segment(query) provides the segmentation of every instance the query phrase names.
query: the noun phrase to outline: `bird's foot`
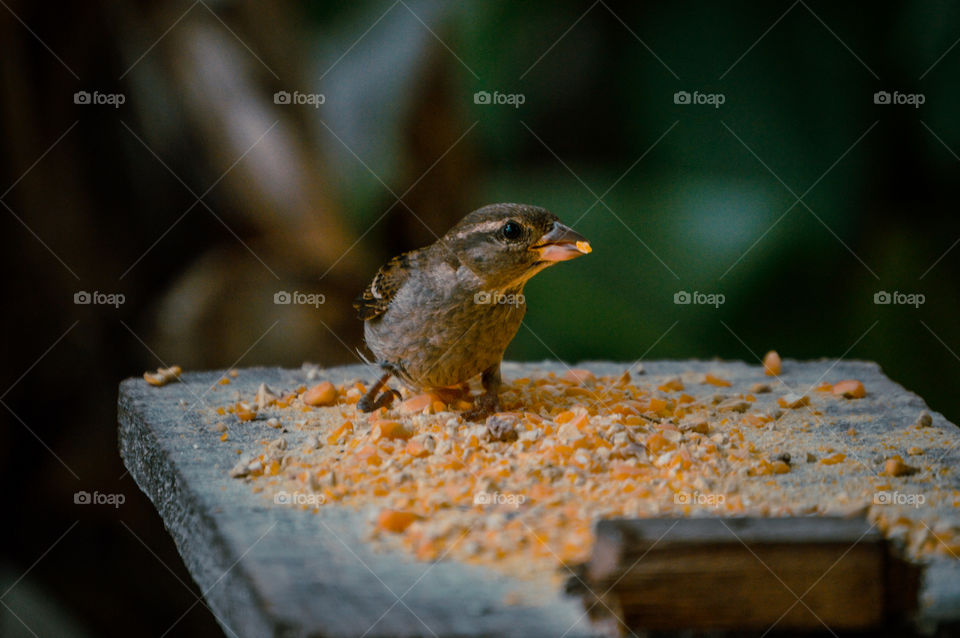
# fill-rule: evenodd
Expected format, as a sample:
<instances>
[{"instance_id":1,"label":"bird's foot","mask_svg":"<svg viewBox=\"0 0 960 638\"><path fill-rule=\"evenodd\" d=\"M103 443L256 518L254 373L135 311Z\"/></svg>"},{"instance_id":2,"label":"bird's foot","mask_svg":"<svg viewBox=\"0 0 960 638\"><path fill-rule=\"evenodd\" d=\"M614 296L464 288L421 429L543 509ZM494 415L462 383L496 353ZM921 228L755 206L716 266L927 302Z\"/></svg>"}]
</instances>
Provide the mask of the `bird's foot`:
<instances>
[{"instance_id":1,"label":"bird's foot","mask_svg":"<svg viewBox=\"0 0 960 638\"><path fill-rule=\"evenodd\" d=\"M500 410L499 400L497 394L492 394L486 393L479 396L475 401L473 409L463 413L463 419L471 421L476 421L483 420L490 415Z\"/></svg>"},{"instance_id":2,"label":"bird's foot","mask_svg":"<svg viewBox=\"0 0 960 638\"><path fill-rule=\"evenodd\" d=\"M369 413L384 407L389 407L395 399L401 398L399 392L393 389L388 389L375 398L371 395L374 393L369 393L360 399L357 404L358 409L365 413Z\"/></svg>"}]
</instances>

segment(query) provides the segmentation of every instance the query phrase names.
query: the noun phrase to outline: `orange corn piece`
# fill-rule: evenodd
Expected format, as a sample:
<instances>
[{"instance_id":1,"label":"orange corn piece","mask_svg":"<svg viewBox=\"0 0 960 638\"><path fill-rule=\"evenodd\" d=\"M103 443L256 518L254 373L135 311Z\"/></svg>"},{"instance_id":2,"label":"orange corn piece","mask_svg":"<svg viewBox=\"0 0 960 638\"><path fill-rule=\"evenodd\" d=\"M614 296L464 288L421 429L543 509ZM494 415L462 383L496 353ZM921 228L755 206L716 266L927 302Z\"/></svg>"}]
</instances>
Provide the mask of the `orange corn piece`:
<instances>
[{"instance_id":1,"label":"orange corn piece","mask_svg":"<svg viewBox=\"0 0 960 638\"><path fill-rule=\"evenodd\" d=\"M582 431L589 422L589 416L586 414L579 414L569 421L578 429Z\"/></svg>"},{"instance_id":2,"label":"orange corn piece","mask_svg":"<svg viewBox=\"0 0 960 638\"><path fill-rule=\"evenodd\" d=\"M741 421L745 424L757 427L761 427L769 422L773 419L767 415L747 414L742 417Z\"/></svg>"},{"instance_id":3,"label":"orange corn piece","mask_svg":"<svg viewBox=\"0 0 960 638\"><path fill-rule=\"evenodd\" d=\"M406 413L418 413L432 406L433 402L439 400L435 395L428 393L425 393L416 395L404 401L400 405L400 411Z\"/></svg>"},{"instance_id":4,"label":"orange corn piece","mask_svg":"<svg viewBox=\"0 0 960 638\"><path fill-rule=\"evenodd\" d=\"M651 453L658 454L663 451L674 448L674 444L669 441L659 432L657 432L648 437L646 444L647 448Z\"/></svg>"},{"instance_id":5,"label":"orange corn piece","mask_svg":"<svg viewBox=\"0 0 960 638\"><path fill-rule=\"evenodd\" d=\"M407 454L415 458L421 458L429 455L430 453L419 440L411 440L406 444L405 450Z\"/></svg>"},{"instance_id":6,"label":"orange corn piece","mask_svg":"<svg viewBox=\"0 0 960 638\"><path fill-rule=\"evenodd\" d=\"M324 381L306 391L302 397L303 402L307 405L318 407L319 406L330 406L335 404L337 399L337 390L332 383L328 381Z\"/></svg>"},{"instance_id":7,"label":"orange corn piece","mask_svg":"<svg viewBox=\"0 0 960 638\"><path fill-rule=\"evenodd\" d=\"M842 396L849 399L857 399L862 398L867 394L861 381L850 379L852 380L847 380L841 381L834 385L832 391L834 395Z\"/></svg>"},{"instance_id":8,"label":"orange corn piece","mask_svg":"<svg viewBox=\"0 0 960 638\"><path fill-rule=\"evenodd\" d=\"M353 425L351 421L345 421L328 436L327 439L328 444L335 445L342 435L352 432L353 428Z\"/></svg>"},{"instance_id":9,"label":"orange corn piece","mask_svg":"<svg viewBox=\"0 0 960 638\"><path fill-rule=\"evenodd\" d=\"M833 465L845 461L846 455L842 453L837 453L827 457L826 457L819 462L822 464L829 465Z\"/></svg>"},{"instance_id":10,"label":"orange corn piece","mask_svg":"<svg viewBox=\"0 0 960 638\"><path fill-rule=\"evenodd\" d=\"M647 410L654 412L660 412L667 409L667 402L663 400L656 397L651 397L648 406Z\"/></svg>"},{"instance_id":11,"label":"orange corn piece","mask_svg":"<svg viewBox=\"0 0 960 638\"><path fill-rule=\"evenodd\" d=\"M712 385L719 387L731 387L731 382L725 379L716 376L709 373L705 375L704 383Z\"/></svg>"},{"instance_id":12,"label":"orange corn piece","mask_svg":"<svg viewBox=\"0 0 960 638\"><path fill-rule=\"evenodd\" d=\"M357 459L370 465L378 466L383 462L379 455L376 447L372 445L366 445L357 452L356 457Z\"/></svg>"},{"instance_id":13,"label":"orange corn piece","mask_svg":"<svg viewBox=\"0 0 960 638\"><path fill-rule=\"evenodd\" d=\"M402 424L396 421L378 421L373 427L371 431L371 436L374 441L384 438L389 439L408 439L414 434Z\"/></svg>"},{"instance_id":14,"label":"orange corn piece","mask_svg":"<svg viewBox=\"0 0 960 638\"><path fill-rule=\"evenodd\" d=\"M405 530L414 522L422 518L413 512L388 509L383 509L380 513L377 520L377 526L383 530L395 533L399 533Z\"/></svg>"},{"instance_id":15,"label":"orange corn piece","mask_svg":"<svg viewBox=\"0 0 960 638\"><path fill-rule=\"evenodd\" d=\"M570 369L564 374L563 378L568 381L578 384L592 383L597 379L591 371L583 369Z\"/></svg>"},{"instance_id":16,"label":"orange corn piece","mask_svg":"<svg viewBox=\"0 0 960 638\"><path fill-rule=\"evenodd\" d=\"M677 391L683 391L684 387L683 383L678 379L672 379L667 382L657 387L661 392Z\"/></svg>"},{"instance_id":17,"label":"orange corn piece","mask_svg":"<svg viewBox=\"0 0 960 638\"><path fill-rule=\"evenodd\" d=\"M774 474L782 474L789 473L791 467L787 463L781 460L773 462L772 467Z\"/></svg>"},{"instance_id":18,"label":"orange corn piece","mask_svg":"<svg viewBox=\"0 0 960 638\"><path fill-rule=\"evenodd\" d=\"M788 395L783 397L778 398L777 402L780 407L783 408L793 409L809 405L809 397L805 395L800 396L792 395Z\"/></svg>"},{"instance_id":19,"label":"orange corn piece","mask_svg":"<svg viewBox=\"0 0 960 638\"><path fill-rule=\"evenodd\" d=\"M235 409L235 413L240 421L250 421L257 417L257 410L245 402L237 402Z\"/></svg>"},{"instance_id":20,"label":"orange corn piece","mask_svg":"<svg viewBox=\"0 0 960 638\"><path fill-rule=\"evenodd\" d=\"M782 361L777 351L771 350L765 356L763 360L764 374L768 376L778 376L782 370Z\"/></svg>"},{"instance_id":21,"label":"orange corn piece","mask_svg":"<svg viewBox=\"0 0 960 638\"><path fill-rule=\"evenodd\" d=\"M886 460L884 467L884 474L890 476L896 476L894 477L909 475L916 473L918 468L907 465L901 460L903 459L898 456Z\"/></svg>"}]
</instances>

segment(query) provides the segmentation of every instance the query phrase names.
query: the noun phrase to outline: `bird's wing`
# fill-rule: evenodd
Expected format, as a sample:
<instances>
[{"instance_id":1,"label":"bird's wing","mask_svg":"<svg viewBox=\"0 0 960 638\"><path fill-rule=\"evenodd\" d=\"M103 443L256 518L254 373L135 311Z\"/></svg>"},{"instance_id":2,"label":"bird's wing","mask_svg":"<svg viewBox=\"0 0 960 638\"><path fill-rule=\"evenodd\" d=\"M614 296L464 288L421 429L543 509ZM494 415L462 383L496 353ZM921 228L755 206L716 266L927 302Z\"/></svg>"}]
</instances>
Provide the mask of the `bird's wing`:
<instances>
[{"instance_id":1,"label":"bird's wing","mask_svg":"<svg viewBox=\"0 0 960 638\"><path fill-rule=\"evenodd\" d=\"M384 313L398 290L409 277L412 264L418 251L409 251L393 258L380 268L369 285L355 300L353 305L362 321L374 318Z\"/></svg>"}]
</instances>

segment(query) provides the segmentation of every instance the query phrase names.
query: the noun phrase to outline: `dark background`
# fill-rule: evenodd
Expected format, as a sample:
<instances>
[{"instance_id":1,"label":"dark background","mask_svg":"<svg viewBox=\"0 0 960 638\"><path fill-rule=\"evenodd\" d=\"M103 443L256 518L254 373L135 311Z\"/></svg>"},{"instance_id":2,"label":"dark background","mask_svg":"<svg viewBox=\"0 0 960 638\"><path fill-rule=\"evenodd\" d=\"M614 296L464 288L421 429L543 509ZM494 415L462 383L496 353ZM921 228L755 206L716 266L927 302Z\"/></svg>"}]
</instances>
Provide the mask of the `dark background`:
<instances>
[{"instance_id":1,"label":"dark background","mask_svg":"<svg viewBox=\"0 0 960 638\"><path fill-rule=\"evenodd\" d=\"M0 635L80 635L162 635L209 635L218 631L151 506L125 472L116 450L116 390L119 380L168 363L189 369L355 362L361 327L348 303L386 258L442 235L461 215L488 202L517 201L546 206L593 241L594 254L538 276L527 288L527 323L507 352L514 359L730 358L751 361L772 347L788 358L867 358L956 423L960 338L958 318L960 97L960 10L955 3L794 2L753 3L353 2L333 3L232 1L43 3L5 0L0 5L0 191L4 293L0 463L5 490L0 561ZM323 293L321 308L273 304L279 290ZM77 490L124 494L121 508L73 504ZM673 304L677 291L724 294L721 307ZM74 304L77 291L122 293L121 307ZM878 291L924 294L922 306L874 304ZM273 93L323 93L323 106L274 104ZM721 107L674 103L677 90L725 96ZM522 106L475 104L475 91L524 95ZM123 94L123 105L74 104L76 91ZM923 105L874 104L876 91L923 95Z\"/></svg>"}]
</instances>

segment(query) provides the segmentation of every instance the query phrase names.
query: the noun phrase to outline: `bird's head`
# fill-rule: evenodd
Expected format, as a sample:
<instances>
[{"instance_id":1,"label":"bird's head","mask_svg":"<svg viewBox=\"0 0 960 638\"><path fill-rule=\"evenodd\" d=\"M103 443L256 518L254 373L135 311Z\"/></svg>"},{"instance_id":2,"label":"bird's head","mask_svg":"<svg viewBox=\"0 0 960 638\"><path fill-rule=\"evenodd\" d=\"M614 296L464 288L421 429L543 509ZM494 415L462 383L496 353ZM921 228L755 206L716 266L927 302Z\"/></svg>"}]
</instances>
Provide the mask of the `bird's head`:
<instances>
[{"instance_id":1,"label":"bird's head","mask_svg":"<svg viewBox=\"0 0 960 638\"><path fill-rule=\"evenodd\" d=\"M555 215L543 208L523 204L504 203L488 205L468 214L440 240L466 266L483 280L486 286L508 288L523 284L528 279L550 265L586 254L591 251L589 242L582 236L560 222Z\"/></svg>"}]
</instances>

